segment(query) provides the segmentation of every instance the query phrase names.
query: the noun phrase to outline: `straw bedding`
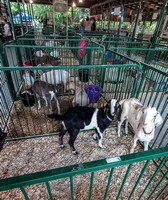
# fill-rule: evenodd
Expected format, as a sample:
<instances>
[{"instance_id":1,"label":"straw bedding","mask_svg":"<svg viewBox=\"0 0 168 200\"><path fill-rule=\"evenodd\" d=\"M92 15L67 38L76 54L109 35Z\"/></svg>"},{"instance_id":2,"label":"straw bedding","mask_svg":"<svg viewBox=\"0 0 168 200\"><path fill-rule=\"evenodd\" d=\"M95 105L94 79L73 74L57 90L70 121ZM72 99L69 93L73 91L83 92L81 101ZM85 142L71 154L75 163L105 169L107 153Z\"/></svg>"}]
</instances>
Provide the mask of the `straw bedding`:
<instances>
[{"instance_id":1,"label":"straw bedding","mask_svg":"<svg viewBox=\"0 0 168 200\"><path fill-rule=\"evenodd\" d=\"M112 128L108 128L104 133L103 141L104 149L99 149L97 141L93 140L92 136L94 131L81 132L75 142L75 146L80 155L72 155L68 142L69 136L67 133L64 137L64 144L67 146L63 149L60 149L58 143L58 135L32 139L9 142L5 144L4 148L0 153L0 175L1 179L52 169L77 164L82 165L82 163L96 160L109 158L122 155L129 153L133 138L132 134L125 135L124 133L119 139L116 133L116 126ZM26 136L30 134L41 134L59 131L59 122L51 120L47 118L48 110L44 105L40 111L37 111L36 105L30 108L25 108L21 102L22 101L17 101L11 114L12 119L8 125L8 130L11 135L17 136L17 134L22 133ZM92 197L93 200L102 200L104 196L110 171L109 169L101 171L95 172ZM80 175L74 177L74 192L76 200L82 200L89 199L89 190L91 173ZM54 199L61 200L71 200L69 179L62 179L60 180L49 182ZM144 162L133 164L130 172L121 194L120 199L126 200L133 188L144 165ZM109 190L108 200L116 199L128 166L127 165L115 168ZM43 182L42 184L34 185L25 188L31 200L45 200L49 199L46 186ZM138 200L148 181L152 176L157 168L151 161L149 166L143 176L138 187L133 195L132 199ZM5 200L20 200L24 199L22 192L18 189L13 190L0 193L0 199ZM63 113L73 104L71 104L73 96L67 97L59 97L61 112ZM163 175L159 172L142 199L146 200L151 191L157 184ZM163 182L161 186L152 199L154 199L165 185L167 182ZM99 107L105 103L104 99L101 98L96 106ZM143 150L139 144L135 151L138 152ZM111 99L111 96L106 95L106 99ZM56 106L52 109L56 112ZM116 121L111 124L116 125Z\"/></svg>"},{"instance_id":2,"label":"straw bedding","mask_svg":"<svg viewBox=\"0 0 168 200\"><path fill-rule=\"evenodd\" d=\"M105 147L104 149L99 149L97 142L93 140L92 136L94 131L81 132L76 140L75 145L80 154L76 156L72 154L68 144L68 134L65 135L64 140L65 148L61 150L58 146L58 135L54 136L25 140L9 142L5 144L4 148L1 152L0 161L0 175L1 179L50 169L77 164L82 165L82 163L101 159L109 158L129 153L130 147L133 137L131 134L125 135L123 134L121 138L117 137L115 128L108 128L104 133L103 143ZM99 200L103 199L110 171L108 168L107 170L95 172L93 190L93 200ZM75 175L74 180L75 199L83 200L88 199L89 192L89 188L91 173L82 175L76 176ZM54 199L65 200L71 199L70 196L70 188L69 179L64 179L50 182L50 184ZM109 190L109 194L107 199L111 200L116 199L118 192L125 175L128 166L122 166L115 169L113 176L111 185ZM138 177L144 165L144 161L133 165L131 171L123 189L120 199L128 199L128 196L133 188ZM44 184L40 184L27 187L25 188L31 200L43 199L45 200L49 199L46 187ZM155 165L151 162L144 175L138 187L133 196L133 199L138 199L149 179L155 171L156 169ZM0 193L0 198L3 200L9 200L24 199L23 195L19 189ZM143 199L145 200L162 176L163 175L159 172L157 176L145 194ZM142 151L142 147L138 145L135 152ZM165 186L166 182L161 184L161 188Z\"/></svg>"}]
</instances>

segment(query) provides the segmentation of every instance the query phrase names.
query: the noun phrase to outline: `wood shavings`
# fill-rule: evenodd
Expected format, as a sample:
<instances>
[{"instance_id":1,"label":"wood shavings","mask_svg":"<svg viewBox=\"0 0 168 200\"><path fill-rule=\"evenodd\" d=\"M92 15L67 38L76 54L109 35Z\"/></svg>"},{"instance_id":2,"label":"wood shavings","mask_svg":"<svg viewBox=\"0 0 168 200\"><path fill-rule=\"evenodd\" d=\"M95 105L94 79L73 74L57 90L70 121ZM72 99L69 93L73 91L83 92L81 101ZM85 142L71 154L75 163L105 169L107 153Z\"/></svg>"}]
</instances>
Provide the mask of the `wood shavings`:
<instances>
[{"instance_id":1,"label":"wood shavings","mask_svg":"<svg viewBox=\"0 0 168 200\"><path fill-rule=\"evenodd\" d=\"M58 136L54 136L9 142L5 144L4 148L1 152L0 163L0 175L1 179L41 171L87 162L102 159L109 158L129 153L130 147L132 143L133 137L131 134L126 135L122 134L121 138L117 138L116 128L108 128L104 133L103 141L104 149L99 149L97 141L93 140L92 136L94 131L81 132L75 142L75 146L79 153L77 156L72 154L68 142L69 138L68 134L65 135L64 139L65 149L59 149ZM94 178L93 193L92 199L95 200L99 199L102 200L105 192L109 175L110 169L95 172ZM83 200L88 199L91 173L80 175L74 177L75 199L79 199ZM63 179L50 182L51 189L54 197L59 200L70 199L70 186L69 179ZM109 195L107 199L112 200L116 197L123 181L128 165L115 168L111 184L109 191ZM128 199L128 196L133 188L138 177L143 167L145 162L141 162L133 165L131 171L123 189L120 199ZM46 191L46 186L42 184L26 187L29 197L34 200L49 199L48 195ZM141 194L145 187L148 181L156 170L156 167L151 160L150 164L141 180L139 185L133 196L133 199L138 200L139 194ZM0 197L4 200L9 200L24 199L22 194L18 189L0 193ZM144 195L145 200L161 178L162 174L159 172L150 187ZM142 146L138 145L135 151L143 151ZM162 182L161 188L165 186L166 182Z\"/></svg>"}]
</instances>

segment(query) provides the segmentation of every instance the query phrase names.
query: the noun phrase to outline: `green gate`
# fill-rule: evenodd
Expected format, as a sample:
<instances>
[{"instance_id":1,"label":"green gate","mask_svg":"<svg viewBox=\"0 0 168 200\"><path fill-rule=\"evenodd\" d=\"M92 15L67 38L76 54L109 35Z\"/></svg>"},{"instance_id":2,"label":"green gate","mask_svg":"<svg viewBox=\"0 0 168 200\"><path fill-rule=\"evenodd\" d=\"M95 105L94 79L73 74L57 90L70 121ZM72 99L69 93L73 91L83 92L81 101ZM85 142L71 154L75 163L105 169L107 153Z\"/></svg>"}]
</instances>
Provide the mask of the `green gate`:
<instances>
[{"instance_id":1,"label":"green gate","mask_svg":"<svg viewBox=\"0 0 168 200\"><path fill-rule=\"evenodd\" d=\"M86 163L80 163L75 165L29 174L0 180L0 196L3 200L16 198L29 200L30 199L69 199L76 200L80 199L82 200L87 199L91 200L102 199L116 200L123 199L134 200L149 199L166 200L168 189L168 180L167 182L168 175L167 166L165 166L168 156L168 147L166 148L162 148L145 152L126 155L94 161Z\"/></svg>"}]
</instances>

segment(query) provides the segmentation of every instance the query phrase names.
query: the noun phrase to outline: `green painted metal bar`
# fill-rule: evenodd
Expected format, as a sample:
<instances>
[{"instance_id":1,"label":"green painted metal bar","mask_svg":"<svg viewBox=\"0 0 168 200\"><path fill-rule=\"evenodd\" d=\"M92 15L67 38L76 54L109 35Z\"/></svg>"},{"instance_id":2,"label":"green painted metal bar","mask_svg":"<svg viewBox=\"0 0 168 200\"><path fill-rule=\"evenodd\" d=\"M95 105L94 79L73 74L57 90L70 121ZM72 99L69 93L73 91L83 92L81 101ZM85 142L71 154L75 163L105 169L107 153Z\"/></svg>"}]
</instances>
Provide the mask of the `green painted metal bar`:
<instances>
[{"instance_id":1,"label":"green painted metal bar","mask_svg":"<svg viewBox=\"0 0 168 200\"><path fill-rule=\"evenodd\" d=\"M10 91L10 93L12 97L13 101L16 97L15 92L15 90L12 79L11 74L11 73L4 71L7 84ZM2 68L2 67L6 67L9 66L6 54L5 53L3 46L2 47L0 43L0 54L1 66L1 70Z\"/></svg>"},{"instance_id":2,"label":"green painted metal bar","mask_svg":"<svg viewBox=\"0 0 168 200\"><path fill-rule=\"evenodd\" d=\"M159 84L159 85L158 89L157 87L158 91L163 91L161 96L160 97L156 95L151 106L153 107L154 106L156 102L158 102L157 109L158 109L161 104L163 100L162 97L163 99L164 93L165 92L166 92L165 90L164 92L165 89L166 90L166 86L165 88L164 90L163 90L162 87L163 87L162 84ZM158 73L155 77L155 80L158 81L158 79L160 83L165 83L164 82L166 83L166 77L161 75L161 74ZM161 114L163 111L162 109ZM158 101L159 99L159 103Z\"/></svg>"},{"instance_id":3,"label":"green painted metal bar","mask_svg":"<svg viewBox=\"0 0 168 200\"><path fill-rule=\"evenodd\" d=\"M153 190L148 197L148 199L146 200L150 200L154 194L157 190L160 185L161 185L165 178L166 180L168 178L167 174L168 176L168 170L165 174L160 180L156 186Z\"/></svg>"},{"instance_id":4,"label":"green painted metal bar","mask_svg":"<svg viewBox=\"0 0 168 200\"><path fill-rule=\"evenodd\" d=\"M162 138L158 146L160 148L162 144L166 138L166 137L168 134L168 129L167 129ZM165 119L165 123L168 119L168 113ZM163 123L164 125L164 122ZM163 126L162 125L162 127L163 127ZM162 130L162 129L161 128L161 130ZM155 144L155 143L154 142L154 144Z\"/></svg>"},{"instance_id":5,"label":"green painted metal bar","mask_svg":"<svg viewBox=\"0 0 168 200\"><path fill-rule=\"evenodd\" d=\"M167 159L168 158L164 157L161 162L159 166L157 168L150 180L148 182L140 197L139 200L140 200L145 193L148 188L149 187L151 183L154 179L159 171L162 167Z\"/></svg>"},{"instance_id":6,"label":"green painted metal bar","mask_svg":"<svg viewBox=\"0 0 168 200\"><path fill-rule=\"evenodd\" d=\"M37 69L37 68L31 67L9 67L5 68L1 68L2 71L10 71L23 70L21 71L25 70L29 70L36 71ZM71 70L84 69L93 69L93 65L89 65L79 66L81 67L77 66L73 65L75 66L70 66L71 68ZM119 64L115 65L116 68L120 68L127 67L125 68L131 67L135 67L139 68L139 65L133 64ZM97 67L98 69L101 68L107 69L113 67L110 65L101 65L101 67L98 65L94 65L95 70ZM42 69L43 70L53 70L53 66L47 66L43 67L39 67L38 66L38 70ZM58 70L60 69L64 70L67 70L68 66L64 65L65 66L56 66L58 67L54 69Z\"/></svg>"},{"instance_id":7,"label":"green painted metal bar","mask_svg":"<svg viewBox=\"0 0 168 200\"><path fill-rule=\"evenodd\" d=\"M109 163L108 164L106 159L99 160L86 163L78 164L61 168L54 169L46 171L29 174L24 175L16 177L9 178L2 180L0 180L0 191L2 191L17 188L26 186L36 184L43 182L55 180L70 177L75 175L82 174L89 172L106 169L133 163L140 162L146 160L150 160L165 156L160 166L157 170L158 171L164 163L165 159L166 161L166 156L168 156L168 147L164 147L166 148L161 148L147 151L143 152L125 155L120 156L121 161L113 162ZM72 182L72 177L71 180Z\"/></svg>"},{"instance_id":8,"label":"green painted metal bar","mask_svg":"<svg viewBox=\"0 0 168 200\"><path fill-rule=\"evenodd\" d=\"M122 23L122 20L124 16L124 12L123 14L124 10L123 3L120 8L121 16L120 17L119 24L117 32L117 37L121 36L120 35Z\"/></svg>"},{"instance_id":9,"label":"green painted metal bar","mask_svg":"<svg viewBox=\"0 0 168 200\"><path fill-rule=\"evenodd\" d=\"M10 2L9 0L6 0L6 4L7 4L8 11L10 18L11 25L13 37L14 40L16 40L16 37L14 25L12 13L11 9Z\"/></svg>"},{"instance_id":10,"label":"green painted metal bar","mask_svg":"<svg viewBox=\"0 0 168 200\"><path fill-rule=\"evenodd\" d=\"M30 7L30 3L31 2L27 3L27 9L28 15L31 15L32 16ZM33 28L32 25L32 19L28 18L30 19L28 19L30 27Z\"/></svg>"},{"instance_id":11,"label":"green painted metal bar","mask_svg":"<svg viewBox=\"0 0 168 200\"><path fill-rule=\"evenodd\" d=\"M162 139L161 139L159 144L158 145L159 148L161 145L168 133L168 129L167 129L162 137ZM161 127L160 126L160 130L161 132L164 127L164 123L165 125L168 119L168 114L166 115ZM154 148L154 145L159 138L159 133L153 141L153 145L152 143L151 148ZM168 105L168 104L167 103L167 105Z\"/></svg>"},{"instance_id":12,"label":"green painted metal bar","mask_svg":"<svg viewBox=\"0 0 168 200\"><path fill-rule=\"evenodd\" d=\"M119 200L121 193L123 189L128 176L132 166L132 165L131 163L128 167L128 170L127 168L126 174L124 178L121 186L117 196L116 200Z\"/></svg>"},{"instance_id":13,"label":"green painted metal bar","mask_svg":"<svg viewBox=\"0 0 168 200\"><path fill-rule=\"evenodd\" d=\"M17 5L19 12L21 24L21 26L22 36L24 34L24 30L22 16L20 6L19 0L17 0Z\"/></svg>"},{"instance_id":14,"label":"green painted metal bar","mask_svg":"<svg viewBox=\"0 0 168 200\"><path fill-rule=\"evenodd\" d=\"M137 74L133 84L133 88L131 96L133 97L136 96L136 91L138 87L137 87L139 80L140 73L142 72L142 68L141 63L139 68L137 68ZM138 96L138 93L137 94Z\"/></svg>"},{"instance_id":15,"label":"green painted metal bar","mask_svg":"<svg viewBox=\"0 0 168 200\"><path fill-rule=\"evenodd\" d=\"M31 4L31 10L33 18L34 21L36 19L33 17L35 17L34 13L33 4ZM35 26L34 28L36 28Z\"/></svg>"},{"instance_id":16,"label":"green painted metal bar","mask_svg":"<svg viewBox=\"0 0 168 200\"><path fill-rule=\"evenodd\" d=\"M160 33L163 23L165 13L167 4L168 2L168 0L163 0L163 4L161 9L160 12L159 19L157 20L157 24L155 30L155 31L151 40L152 44L153 47L154 45L157 41L158 36L159 38Z\"/></svg>"},{"instance_id":17,"label":"green painted metal bar","mask_svg":"<svg viewBox=\"0 0 168 200\"><path fill-rule=\"evenodd\" d=\"M146 161L146 162L142 170L141 171L141 172L134 186L134 187L131 192L129 198L128 196L128 200L131 200L131 198L140 181L148 166L149 166L150 160Z\"/></svg>"},{"instance_id":18,"label":"green painted metal bar","mask_svg":"<svg viewBox=\"0 0 168 200\"><path fill-rule=\"evenodd\" d=\"M22 2L23 9L24 13L24 18L26 16L25 3L26 2ZM28 31L28 27L27 20L25 20L26 24L26 33Z\"/></svg>"},{"instance_id":19,"label":"green painted metal bar","mask_svg":"<svg viewBox=\"0 0 168 200\"><path fill-rule=\"evenodd\" d=\"M166 189L168 189L168 184L165 185L165 186L160 192L156 198L156 200L162 200L162 196ZM167 192L168 194L168 191Z\"/></svg>"},{"instance_id":20,"label":"green painted metal bar","mask_svg":"<svg viewBox=\"0 0 168 200\"><path fill-rule=\"evenodd\" d=\"M70 184L71 196L71 200L74 200L74 189L73 176L70 176Z\"/></svg>"},{"instance_id":21,"label":"green painted metal bar","mask_svg":"<svg viewBox=\"0 0 168 200\"><path fill-rule=\"evenodd\" d=\"M9 114L10 116L10 112L11 113L8 105L6 101L4 101L4 103L5 107ZM6 100L5 99L5 96L3 92L1 86L0 89L2 99ZM15 127L14 123L13 120L11 122L13 127ZM21 130L22 128L21 124L19 124L19 125L21 126ZM16 130L15 128L13 129ZM10 90L9 89L9 91L10 91ZM8 116L8 118L9 118L9 117ZM19 122L20 122L20 121L19 120Z\"/></svg>"},{"instance_id":22,"label":"green painted metal bar","mask_svg":"<svg viewBox=\"0 0 168 200\"><path fill-rule=\"evenodd\" d=\"M92 194L93 190L94 176L94 172L91 173L90 187L89 196L89 200L92 200Z\"/></svg>"},{"instance_id":23,"label":"green painted metal bar","mask_svg":"<svg viewBox=\"0 0 168 200\"><path fill-rule=\"evenodd\" d=\"M112 168L110 172L109 179L108 177L108 182L106 188L105 195L104 196L104 200L106 200L108 195L108 193L110 186L112 178L114 172L114 168Z\"/></svg>"},{"instance_id":24,"label":"green painted metal bar","mask_svg":"<svg viewBox=\"0 0 168 200\"><path fill-rule=\"evenodd\" d=\"M30 200L30 199L25 189L23 188L25 187L20 187L20 189L22 192L24 196L25 200Z\"/></svg>"},{"instance_id":25,"label":"green painted metal bar","mask_svg":"<svg viewBox=\"0 0 168 200\"><path fill-rule=\"evenodd\" d=\"M132 37L132 41L134 41L135 37L135 35L137 27L139 20L139 18L141 10L141 3L140 1L138 8L138 10L136 18L133 32Z\"/></svg>"},{"instance_id":26,"label":"green painted metal bar","mask_svg":"<svg viewBox=\"0 0 168 200\"><path fill-rule=\"evenodd\" d=\"M110 31L110 18L113 6L114 6L115 0L113 0L112 5L110 5L110 1L108 5L109 5L109 14L108 27L108 34Z\"/></svg>"},{"instance_id":27,"label":"green painted metal bar","mask_svg":"<svg viewBox=\"0 0 168 200\"><path fill-rule=\"evenodd\" d=\"M49 182L45 182L49 196L50 200L54 200L51 190Z\"/></svg>"}]
</instances>

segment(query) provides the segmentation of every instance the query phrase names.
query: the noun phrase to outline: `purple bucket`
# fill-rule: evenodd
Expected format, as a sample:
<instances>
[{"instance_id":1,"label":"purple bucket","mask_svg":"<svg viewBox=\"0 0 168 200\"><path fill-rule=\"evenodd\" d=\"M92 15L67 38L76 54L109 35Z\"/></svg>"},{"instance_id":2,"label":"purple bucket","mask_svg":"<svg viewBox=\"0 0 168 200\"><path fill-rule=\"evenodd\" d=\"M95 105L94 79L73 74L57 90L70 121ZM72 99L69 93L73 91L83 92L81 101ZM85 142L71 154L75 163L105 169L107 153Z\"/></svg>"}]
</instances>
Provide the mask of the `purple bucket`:
<instances>
[{"instance_id":1,"label":"purple bucket","mask_svg":"<svg viewBox=\"0 0 168 200\"><path fill-rule=\"evenodd\" d=\"M85 90L88 95L89 99L89 102L92 103L97 103L100 97L100 96L102 89L100 86L93 85L89 85L87 86L86 86Z\"/></svg>"}]
</instances>

